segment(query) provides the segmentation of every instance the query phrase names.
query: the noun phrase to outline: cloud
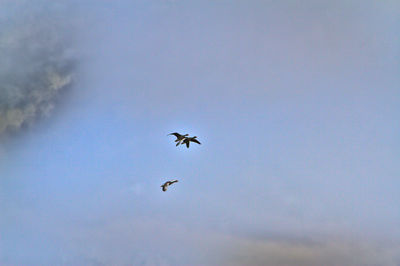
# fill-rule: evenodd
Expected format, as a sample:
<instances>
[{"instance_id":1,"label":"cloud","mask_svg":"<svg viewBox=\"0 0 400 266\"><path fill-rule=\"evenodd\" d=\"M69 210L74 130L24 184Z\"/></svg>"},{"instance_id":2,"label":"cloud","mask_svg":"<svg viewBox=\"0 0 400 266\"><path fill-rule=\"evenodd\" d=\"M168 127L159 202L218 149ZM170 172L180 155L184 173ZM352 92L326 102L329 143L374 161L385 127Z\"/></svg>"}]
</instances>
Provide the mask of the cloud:
<instances>
[{"instance_id":1,"label":"cloud","mask_svg":"<svg viewBox=\"0 0 400 266\"><path fill-rule=\"evenodd\" d=\"M290 266L311 266L315 265L340 266L376 265L383 266L399 265L400 259L400 242L385 240L379 241L371 237L359 237L352 235L345 237L323 236L317 237L305 236L295 237L287 232L281 235L264 237L242 236L235 233L222 232L187 224L171 219L159 217L131 217L116 215L110 212L107 218L77 222L68 218L60 228L56 229L48 223L46 228L53 228L54 232L46 236L57 240L58 250L62 250L62 254L53 260L59 264L74 265L241 265ZM35 262L35 258L29 257L26 262ZM13 264L12 260L4 261Z\"/></svg>"},{"instance_id":2,"label":"cloud","mask_svg":"<svg viewBox=\"0 0 400 266\"><path fill-rule=\"evenodd\" d=\"M359 239L355 240L333 239L328 238L316 240L305 239L293 241L284 238L280 239L273 239L256 240L252 239L237 239L233 241L229 250L226 254L224 265L258 265L285 266L294 265L298 266L329 265L333 266L346 265L365 265L387 265L399 265L400 261L400 243L392 244L376 241L370 241Z\"/></svg>"},{"instance_id":3,"label":"cloud","mask_svg":"<svg viewBox=\"0 0 400 266\"><path fill-rule=\"evenodd\" d=\"M15 16L0 16L3 24L0 34L0 55L2 62L0 69L0 136L17 131L22 127L30 125L39 118L49 115L55 106L57 99L66 88L72 84L74 71L75 61L71 38L67 25L55 12L49 5L42 9L38 8L32 8L32 4L22 1L12 5L7 1L0 4L2 10L6 10L19 15ZM38 1L42 4L47 2Z\"/></svg>"}]
</instances>

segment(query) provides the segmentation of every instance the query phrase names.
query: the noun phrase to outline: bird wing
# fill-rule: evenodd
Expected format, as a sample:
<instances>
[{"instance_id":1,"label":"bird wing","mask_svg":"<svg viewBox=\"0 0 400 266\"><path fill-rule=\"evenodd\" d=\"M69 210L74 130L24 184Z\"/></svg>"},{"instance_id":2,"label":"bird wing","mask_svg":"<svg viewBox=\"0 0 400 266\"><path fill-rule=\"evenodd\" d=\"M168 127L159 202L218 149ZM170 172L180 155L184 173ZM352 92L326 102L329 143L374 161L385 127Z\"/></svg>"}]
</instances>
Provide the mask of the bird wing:
<instances>
[{"instance_id":1,"label":"bird wing","mask_svg":"<svg viewBox=\"0 0 400 266\"><path fill-rule=\"evenodd\" d=\"M163 185L164 186L160 186L162 187L162 191L167 191L167 186Z\"/></svg>"},{"instance_id":2,"label":"bird wing","mask_svg":"<svg viewBox=\"0 0 400 266\"><path fill-rule=\"evenodd\" d=\"M192 139L190 140L196 143L201 144L197 139Z\"/></svg>"},{"instance_id":3,"label":"bird wing","mask_svg":"<svg viewBox=\"0 0 400 266\"><path fill-rule=\"evenodd\" d=\"M178 182L178 180L173 180L169 182L172 184Z\"/></svg>"},{"instance_id":4,"label":"bird wing","mask_svg":"<svg viewBox=\"0 0 400 266\"><path fill-rule=\"evenodd\" d=\"M181 137L181 135L179 133L176 132L168 134L169 135L174 135L177 139Z\"/></svg>"}]
</instances>

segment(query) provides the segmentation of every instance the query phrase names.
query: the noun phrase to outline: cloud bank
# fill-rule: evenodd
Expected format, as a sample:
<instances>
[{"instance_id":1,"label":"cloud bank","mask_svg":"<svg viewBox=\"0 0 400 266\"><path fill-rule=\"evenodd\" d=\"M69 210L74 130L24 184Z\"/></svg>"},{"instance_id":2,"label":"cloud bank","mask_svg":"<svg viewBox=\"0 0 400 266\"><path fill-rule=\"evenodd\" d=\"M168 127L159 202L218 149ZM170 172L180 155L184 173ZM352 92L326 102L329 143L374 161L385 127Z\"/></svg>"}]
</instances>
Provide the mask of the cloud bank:
<instances>
[{"instance_id":1,"label":"cloud bank","mask_svg":"<svg viewBox=\"0 0 400 266\"><path fill-rule=\"evenodd\" d=\"M335 266L346 265L350 266L369 265L379 265L392 266L399 265L400 261L400 244L390 244L377 241L364 241L360 239L355 240L333 239L324 239L314 240L306 239L295 241L284 239L267 239L263 240L241 239L233 242L232 246L224 261L224 265L250 265L285 266L293 265L300 266L311 266L324 265Z\"/></svg>"},{"instance_id":2,"label":"cloud bank","mask_svg":"<svg viewBox=\"0 0 400 266\"><path fill-rule=\"evenodd\" d=\"M397 266L400 262L400 242L359 237L351 234L346 237L334 236L312 236L300 235L294 238L292 234L273 235L260 238L234 233L224 233L200 227L189 226L183 223L162 219L123 217L117 215L95 223L91 222L85 223L78 226L74 223L67 222L62 226L63 230L52 233L50 239L63 239L61 246L50 248L55 250L52 259L43 260L38 251L22 260L14 261L10 258L0 256L1 265L9 265L29 263L44 265L212 265L253 265L276 266L317 266L321 265L334 266L373 266Z\"/></svg>"}]
</instances>

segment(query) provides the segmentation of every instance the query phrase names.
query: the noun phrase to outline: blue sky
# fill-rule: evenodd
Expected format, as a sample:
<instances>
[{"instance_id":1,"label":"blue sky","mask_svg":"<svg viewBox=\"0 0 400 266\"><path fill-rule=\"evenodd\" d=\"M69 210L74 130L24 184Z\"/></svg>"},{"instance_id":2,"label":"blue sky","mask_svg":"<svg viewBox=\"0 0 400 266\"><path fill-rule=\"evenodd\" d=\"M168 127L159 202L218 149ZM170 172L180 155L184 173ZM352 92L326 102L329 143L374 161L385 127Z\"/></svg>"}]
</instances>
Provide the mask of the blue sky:
<instances>
[{"instance_id":1,"label":"blue sky","mask_svg":"<svg viewBox=\"0 0 400 266\"><path fill-rule=\"evenodd\" d=\"M400 6L397 1L256 1L249 3L238 1L165 1L118 1L81 1L69 6L70 16L58 18L74 25L74 50L79 60L74 86L69 93L59 98L51 115L15 136L2 139L0 154L0 261L2 265L355 265L397 265L400 261L399 159L400 41ZM13 8L49 14L64 7L61 0L52 5L45 1L35 8L31 2L19 1ZM165 135L175 131L198 136L202 146L175 147L173 137ZM159 187L164 181L175 178L180 180L164 194ZM11 8L10 2L5 1L2 8ZM10 19L20 19L17 14Z\"/></svg>"}]
</instances>

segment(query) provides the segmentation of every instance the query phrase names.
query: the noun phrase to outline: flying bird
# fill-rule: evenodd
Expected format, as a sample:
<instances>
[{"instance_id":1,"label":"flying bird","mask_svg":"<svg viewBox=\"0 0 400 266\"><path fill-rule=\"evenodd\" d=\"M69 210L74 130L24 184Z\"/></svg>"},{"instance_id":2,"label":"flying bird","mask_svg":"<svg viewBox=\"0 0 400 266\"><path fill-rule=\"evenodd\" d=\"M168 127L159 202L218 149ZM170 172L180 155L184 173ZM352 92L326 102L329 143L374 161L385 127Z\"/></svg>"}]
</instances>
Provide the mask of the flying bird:
<instances>
[{"instance_id":1,"label":"flying bird","mask_svg":"<svg viewBox=\"0 0 400 266\"><path fill-rule=\"evenodd\" d=\"M163 192L167 191L168 186L172 185L174 183L178 182L178 180L173 180L165 182L162 186L161 184L162 190L163 191L165 191Z\"/></svg>"},{"instance_id":2,"label":"flying bird","mask_svg":"<svg viewBox=\"0 0 400 266\"><path fill-rule=\"evenodd\" d=\"M192 137L185 137L183 141L182 140L182 144L186 144L186 147L189 148L190 142L194 142L198 144L202 144L196 139L198 137L196 136Z\"/></svg>"},{"instance_id":3,"label":"flying bird","mask_svg":"<svg viewBox=\"0 0 400 266\"><path fill-rule=\"evenodd\" d=\"M182 135L176 132L173 133L167 134L169 135L174 135L177 139L174 141L178 143L176 145L177 147L180 143L181 145L182 140L184 140L189 134Z\"/></svg>"}]
</instances>

